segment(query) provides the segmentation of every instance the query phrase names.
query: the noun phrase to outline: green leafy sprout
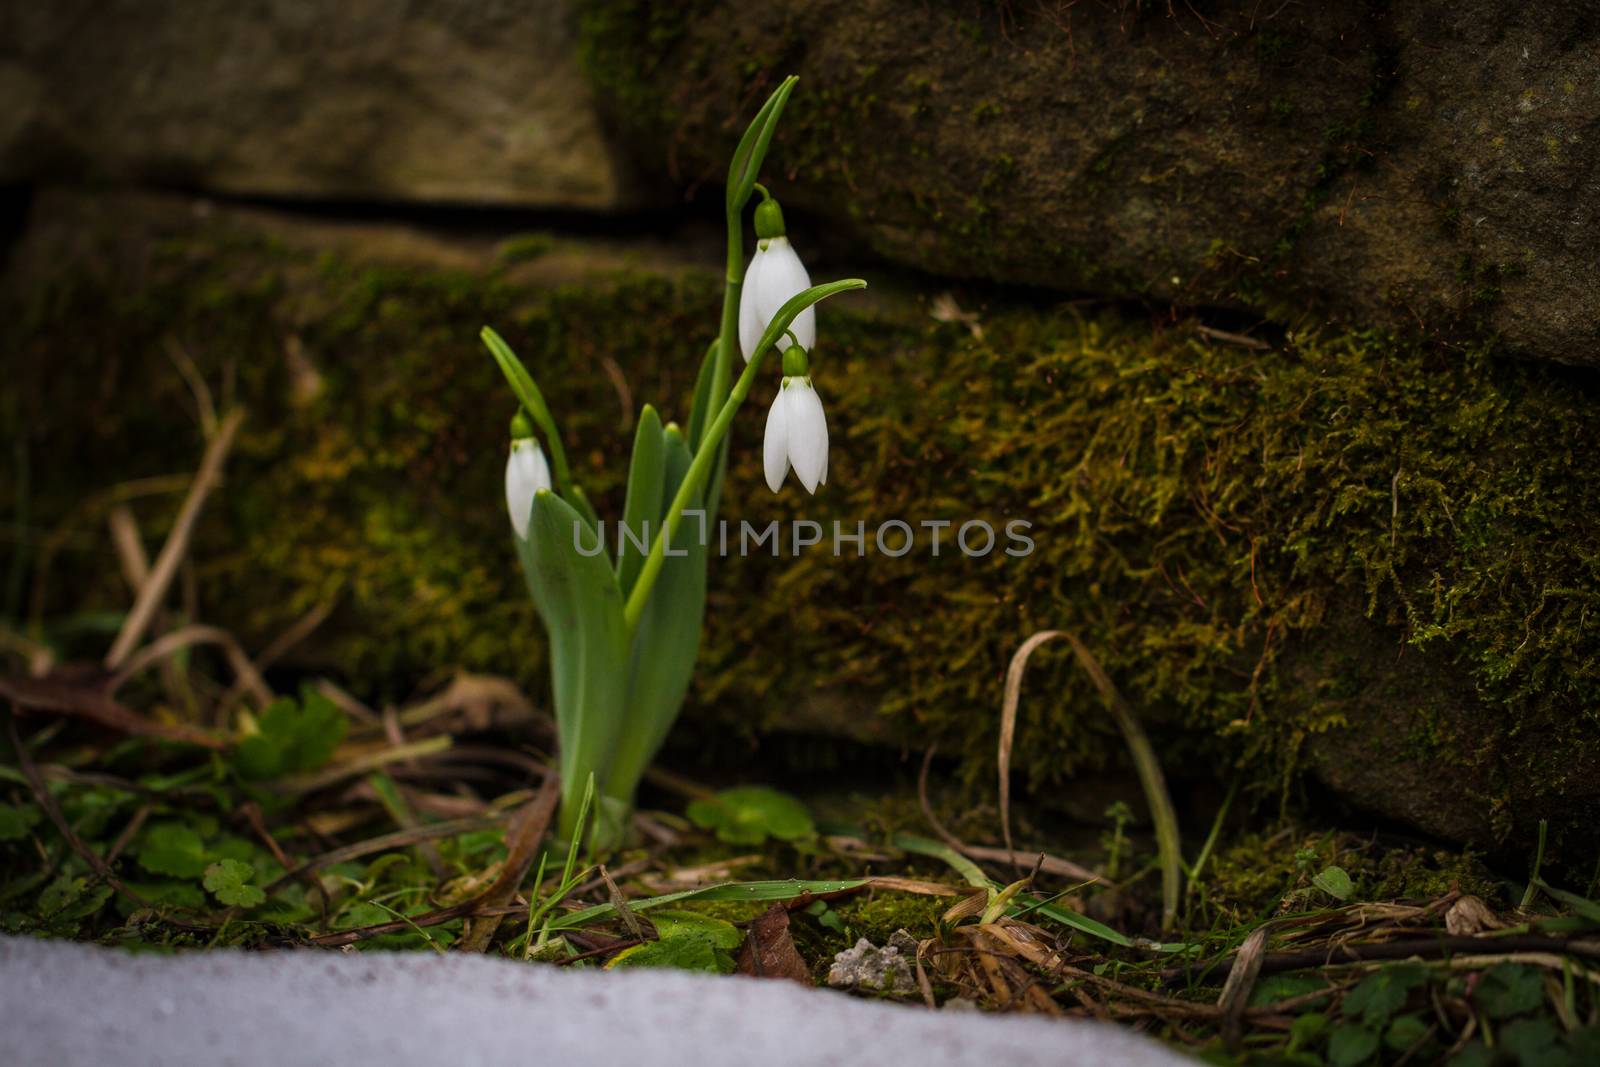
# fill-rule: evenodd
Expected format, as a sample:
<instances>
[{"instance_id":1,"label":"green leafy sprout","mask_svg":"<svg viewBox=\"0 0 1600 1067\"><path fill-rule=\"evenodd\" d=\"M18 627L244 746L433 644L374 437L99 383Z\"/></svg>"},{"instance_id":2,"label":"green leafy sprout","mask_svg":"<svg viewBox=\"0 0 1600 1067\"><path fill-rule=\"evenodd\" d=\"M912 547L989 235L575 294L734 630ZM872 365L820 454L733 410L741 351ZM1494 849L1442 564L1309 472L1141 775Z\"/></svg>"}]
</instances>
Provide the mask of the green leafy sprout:
<instances>
[{"instance_id":1,"label":"green leafy sprout","mask_svg":"<svg viewBox=\"0 0 1600 1067\"><path fill-rule=\"evenodd\" d=\"M486 325L481 336L526 414L549 446L554 486L535 494L526 536L514 536L527 584L548 636L561 787L559 833L568 841L578 832L580 803L592 776L598 786L592 837L607 844L620 839L639 782L679 713L698 655L705 610L707 536L714 519L726 467L729 429L774 346L801 313L827 297L866 286L859 278L813 286L786 301L771 319L744 370L734 381L731 368L738 343L738 310L745 269L743 242L744 215L785 104L798 79L790 76L771 94L743 135L730 163L726 196L727 267L718 334L701 361L686 429L662 421L655 407L644 405L638 421L625 496L624 524L629 531L652 531L649 547L636 549L624 537L614 560L608 558L597 514L573 474L552 411L534 377L499 334ZM699 536L679 538L688 515L699 520Z\"/></svg>"}]
</instances>

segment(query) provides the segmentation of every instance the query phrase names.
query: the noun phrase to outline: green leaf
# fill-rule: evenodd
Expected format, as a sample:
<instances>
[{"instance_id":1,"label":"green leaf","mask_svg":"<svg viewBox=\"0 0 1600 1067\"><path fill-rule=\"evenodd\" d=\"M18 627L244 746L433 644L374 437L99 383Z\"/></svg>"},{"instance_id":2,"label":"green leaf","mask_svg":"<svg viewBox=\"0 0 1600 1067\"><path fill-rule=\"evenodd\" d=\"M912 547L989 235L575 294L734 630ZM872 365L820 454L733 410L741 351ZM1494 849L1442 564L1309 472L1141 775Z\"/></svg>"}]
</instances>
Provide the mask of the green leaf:
<instances>
[{"instance_id":1,"label":"green leaf","mask_svg":"<svg viewBox=\"0 0 1600 1067\"><path fill-rule=\"evenodd\" d=\"M268 705L257 718L257 731L240 741L234 754L234 764L242 776L251 780L262 780L313 771L326 764L345 735L347 721L341 710L322 694L307 690L299 703L291 698L281 698Z\"/></svg>"},{"instance_id":2,"label":"green leaf","mask_svg":"<svg viewBox=\"0 0 1600 1067\"><path fill-rule=\"evenodd\" d=\"M620 587L624 597L631 590L651 541L660 528L665 457L661 421L654 407L646 403L642 410L637 425L628 479L622 527L618 532L617 571ZM630 534L639 539L643 549L629 539Z\"/></svg>"},{"instance_id":3,"label":"green leaf","mask_svg":"<svg viewBox=\"0 0 1600 1067\"><path fill-rule=\"evenodd\" d=\"M1426 981L1427 973L1423 968L1412 965L1399 965L1384 968L1367 977L1346 996L1342 1006L1343 1014L1347 1017L1360 1016L1366 1025L1373 1028L1380 1028L1406 1003L1410 989Z\"/></svg>"},{"instance_id":4,"label":"green leaf","mask_svg":"<svg viewBox=\"0 0 1600 1067\"><path fill-rule=\"evenodd\" d=\"M607 964L608 969L619 967L673 967L681 969L719 973L731 973L735 965L730 951L740 946L744 935L731 923L695 912L662 910L650 915L660 938L622 951Z\"/></svg>"},{"instance_id":5,"label":"green leaf","mask_svg":"<svg viewBox=\"0 0 1600 1067\"><path fill-rule=\"evenodd\" d=\"M1492 1019L1504 1019L1534 1010L1542 1004L1545 998L1543 977L1538 969L1521 964L1505 963L1497 966L1487 972L1474 988L1473 999Z\"/></svg>"},{"instance_id":6,"label":"green leaf","mask_svg":"<svg viewBox=\"0 0 1600 1067\"><path fill-rule=\"evenodd\" d=\"M98 912L115 892L110 885L102 883L91 884L87 876L74 877L67 875L61 875L53 881L41 892L37 903L39 914L55 920L82 920Z\"/></svg>"},{"instance_id":7,"label":"green leaf","mask_svg":"<svg viewBox=\"0 0 1600 1067\"><path fill-rule=\"evenodd\" d=\"M1589 921L1600 923L1600 904L1583 896L1553 887L1541 879L1536 877L1533 882L1548 893L1552 898L1567 905L1580 916Z\"/></svg>"},{"instance_id":8,"label":"green leaf","mask_svg":"<svg viewBox=\"0 0 1600 1067\"><path fill-rule=\"evenodd\" d=\"M488 326L483 326L480 335L520 402L545 435L549 448L557 486L565 492L571 492L577 488L572 484L563 445L552 415L533 377L499 334ZM576 495L580 511L593 513L580 491Z\"/></svg>"},{"instance_id":9,"label":"green leaf","mask_svg":"<svg viewBox=\"0 0 1600 1067\"><path fill-rule=\"evenodd\" d=\"M40 812L32 805L18 806L0 803L0 841L24 839L40 819Z\"/></svg>"},{"instance_id":10,"label":"green leaf","mask_svg":"<svg viewBox=\"0 0 1600 1067\"><path fill-rule=\"evenodd\" d=\"M629 709L630 727L619 739L605 791L611 797L631 804L638 782L669 733L691 683L702 636L706 594L706 559L710 540L709 519L704 530L698 516L685 516L670 546L675 555L664 556L658 578L633 635L625 706ZM669 506L693 461L686 443L675 425L662 431L662 468L661 499L651 530L660 529L665 519L664 509ZM698 496L688 502L691 509L699 504Z\"/></svg>"},{"instance_id":11,"label":"green leaf","mask_svg":"<svg viewBox=\"0 0 1600 1067\"><path fill-rule=\"evenodd\" d=\"M152 873L182 878L194 878L200 876L210 861L202 838L190 826L175 822L161 822L147 826L142 833L136 851L139 865Z\"/></svg>"},{"instance_id":12,"label":"green leaf","mask_svg":"<svg viewBox=\"0 0 1600 1067\"><path fill-rule=\"evenodd\" d=\"M1248 1006L1257 1007L1300 996L1327 988L1328 982L1320 977L1308 975L1281 974L1269 976L1260 980L1252 991Z\"/></svg>"},{"instance_id":13,"label":"green leaf","mask_svg":"<svg viewBox=\"0 0 1600 1067\"><path fill-rule=\"evenodd\" d=\"M715 413L709 410L711 388L717 359L719 341L713 341L707 351L698 373L691 402L687 441L691 452L697 452L704 432Z\"/></svg>"},{"instance_id":14,"label":"green leaf","mask_svg":"<svg viewBox=\"0 0 1600 1067\"><path fill-rule=\"evenodd\" d=\"M1353 891L1353 883L1348 873L1342 867L1330 865L1313 878L1313 885L1317 888L1341 901L1349 899Z\"/></svg>"},{"instance_id":15,"label":"green leaf","mask_svg":"<svg viewBox=\"0 0 1600 1067\"><path fill-rule=\"evenodd\" d=\"M1407 1014L1394 1019L1390 1024L1384 1036L1384 1045L1395 1052L1405 1052L1424 1039L1429 1029L1429 1025L1421 1016L1414 1014Z\"/></svg>"},{"instance_id":16,"label":"green leaf","mask_svg":"<svg viewBox=\"0 0 1600 1067\"><path fill-rule=\"evenodd\" d=\"M202 885L224 905L251 908L263 903L267 897L262 889L249 883L255 875L254 867L235 859L223 859L206 867Z\"/></svg>"},{"instance_id":17,"label":"green leaf","mask_svg":"<svg viewBox=\"0 0 1600 1067\"><path fill-rule=\"evenodd\" d=\"M766 787L752 786L724 790L712 798L693 801L687 809L687 816L700 827L714 831L719 839L729 844L756 845L771 837L781 840L794 840L814 833L814 824L805 806L794 797Z\"/></svg>"},{"instance_id":18,"label":"green leaf","mask_svg":"<svg viewBox=\"0 0 1600 1067\"><path fill-rule=\"evenodd\" d=\"M1466 1045L1454 1056L1448 1061L1451 1067L1491 1067L1495 1060L1494 1056L1481 1040L1474 1040Z\"/></svg>"},{"instance_id":19,"label":"green leaf","mask_svg":"<svg viewBox=\"0 0 1600 1067\"><path fill-rule=\"evenodd\" d=\"M192 881L131 881L124 883L130 890L158 908L199 912L204 911L208 905L205 893ZM117 909L126 917L142 907L129 897L118 896Z\"/></svg>"},{"instance_id":20,"label":"green leaf","mask_svg":"<svg viewBox=\"0 0 1600 1067\"><path fill-rule=\"evenodd\" d=\"M615 573L600 551L587 556L575 546L575 538L584 538L584 519L565 501L550 491L539 491L532 505L528 538L516 538L528 585L545 627L549 643L553 701L559 740L559 765L562 795L560 837L571 839L579 803L591 772L603 783L623 725L628 653L621 594ZM595 548L593 541L582 542L585 552Z\"/></svg>"},{"instance_id":21,"label":"green leaf","mask_svg":"<svg viewBox=\"0 0 1600 1067\"><path fill-rule=\"evenodd\" d=\"M791 75L771 94L743 135L730 162L726 196L727 211L731 215L741 210L751 194L783 108L798 79Z\"/></svg>"},{"instance_id":22,"label":"green leaf","mask_svg":"<svg viewBox=\"0 0 1600 1067\"><path fill-rule=\"evenodd\" d=\"M1310 1012L1296 1017L1290 1026L1290 1037L1288 1045L1289 1050L1303 1049L1316 1042L1327 1029L1329 1022L1327 1015L1316 1012Z\"/></svg>"},{"instance_id":23,"label":"green leaf","mask_svg":"<svg viewBox=\"0 0 1600 1067\"><path fill-rule=\"evenodd\" d=\"M651 921L656 927L660 938L694 937L708 941L719 949L730 950L738 948L744 939L743 933L730 922L697 912L677 909L658 909L650 914Z\"/></svg>"},{"instance_id":24,"label":"green leaf","mask_svg":"<svg viewBox=\"0 0 1600 1067\"><path fill-rule=\"evenodd\" d=\"M1378 1034L1364 1026L1353 1024L1345 1024L1335 1028L1330 1035L1327 1056L1330 1067L1356 1067L1370 1059L1377 1050L1379 1043Z\"/></svg>"},{"instance_id":25,"label":"green leaf","mask_svg":"<svg viewBox=\"0 0 1600 1067\"><path fill-rule=\"evenodd\" d=\"M1564 1067L1575 1062L1566 1049L1559 1046L1560 1034L1553 1022L1547 1018L1527 1018L1508 1023L1499 1031L1498 1040L1503 1051L1515 1056L1520 1067Z\"/></svg>"}]
</instances>

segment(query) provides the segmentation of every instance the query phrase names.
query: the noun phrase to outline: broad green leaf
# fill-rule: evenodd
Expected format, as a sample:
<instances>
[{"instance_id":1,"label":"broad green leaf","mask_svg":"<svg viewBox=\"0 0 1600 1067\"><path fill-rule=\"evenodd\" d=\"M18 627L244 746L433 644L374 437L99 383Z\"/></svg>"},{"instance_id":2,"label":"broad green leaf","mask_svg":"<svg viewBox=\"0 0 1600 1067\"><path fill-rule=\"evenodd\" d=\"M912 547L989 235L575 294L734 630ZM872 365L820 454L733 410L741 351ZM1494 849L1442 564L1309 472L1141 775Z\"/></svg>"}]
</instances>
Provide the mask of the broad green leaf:
<instances>
[{"instance_id":1,"label":"broad green leaf","mask_svg":"<svg viewBox=\"0 0 1600 1067\"><path fill-rule=\"evenodd\" d=\"M621 595L615 573L600 551L588 556L578 550L576 538L587 552L596 548L581 516L567 503L550 491L539 491L532 506L528 539L516 539L531 593L545 625L549 643L553 698L560 743L559 760L562 795L562 837L570 837L579 802L591 771L600 777L610 764L623 723L628 658Z\"/></svg>"},{"instance_id":2,"label":"broad green leaf","mask_svg":"<svg viewBox=\"0 0 1600 1067\"><path fill-rule=\"evenodd\" d=\"M642 410L637 425L627 486L622 526L618 531L617 570L620 587L624 596L631 590L651 541L660 528L665 457L661 421L654 407L646 403ZM639 541L630 541L630 534Z\"/></svg>"},{"instance_id":3,"label":"broad green leaf","mask_svg":"<svg viewBox=\"0 0 1600 1067\"><path fill-rule=\"evenodd\" d=\"M53 881L41 892L37 904L40 915L57 920L77 920L84 919L98 912L115 892L110 885L100 882L91 885L88 876L73 877L68 875L61 875Z\"/></svg>"},{"instance_id":4,"label":"broad green leaf","mask_svg":"<svg viewBox=\"0 0 1600 1067\"><path fill-rule=\"evenodd\" d=\"M1423 968L1413 965L1398 965L1386 967L1368 976L1347 995L1342 1005L1342 1011L1346 1017L1360 1016L1368 1027L1381 1028L1394 1013L1404 1006L1410 990L1426 981L1427 973Z\"/></svg>"},{"instance_id":5,"label":"broad green leaf","mask_svg":"<svg viewBox=\"0 0 1600 1067\"><path fill-rule=\"evenodd\" d=\"M698 372L691 403L687 441L691 452L697 452L705 430L714 414L709 409L710 395L720 341L713 341L709 347Z\"/></svg>"},{"instance_id":6,"label":"broad green leaf","mask_svg":"<svg viewBox=\"0 0 1600 1067\"><path fill-rule=\"evenodd\" d=\"M1494 1055L1480 1039L1470 1042L1448 1061L1450 1067L1490 1067L1495 1061Z\"/></svg>"},{"instance_id":7,"label":"broad green leaf","mask_svg":"<svg viewBox=\"0 0 1600 1067\"><path fill-rule=\"evenodd\" d=\"M650 920L654 924L661 939L681 937L696 937L707 941L720 949L731 950L739 947L744 938L743 933L729 921L692 911L673 909L659 909L651 913Z\"/></svg>"},{"instance_id":8,"label":"broad green leaf","mask_svg":"<svg viewBox=\"0 0 1600 1067\"><path fill-rule=\"evenodd\" d=\"M206 867L202 885L224 905L251 908L263 903L266 898L262 888L249 884L255 875L254 867L235 859L223 859Z\"/></svg>"},{"instance_id":9,"label":"broad green leaf","mask_svg":"<svg viewBox=\"0 0 1600 1067\"><path fill-rule=\"evenodd\" d=\"M719 839L729 844L758 845L770 837L782 840L793 840L814 833L814 824L805 806L794 797L766 787L752 786L725 790L710 798L696 800L688 806L687 816L700 827L714 831Z\"/></svg>"},{"instance_id":10,"label":"broad green leaf","mask_svg":"<svg viewBox=\"0 0 1600 1067\"><path fill-rule=\"evenodd\" d=\"M1257 983L1250 996L1249 1006L1258 1007L1300 996L1326 988L1328 984L1327 980L1320 977L1308 975L1281 974L1264 977Z\"/></svg>"},{"instance_id":11,"label":"broad green leaf","mask_svg":"<svg viewBox=\"0 0 1600 1067\"><path fill-rule=\"evenodd\" d=\"M631 803L636 785L671 729L691 683L702 636L705 609L707 557L710 529L699 516L685 515L669 547L675 555L664 555L656 583L634 633L630 656L627 697L629 728L620 738L605 790L610 797ZM661 500L651 530L664 527L665 514L693 459L677 426L668 426L662 433L662 466ZM699 500L692 499L688 507L695 508Z\"/></svg>"},{"instance_id":12,"label":"broad green leaf","mask_svg":"<svg viewBox=\"0 0 1600 1067\"><path fill-rule=\"evenodd\" d=\"M182 878L195 878L200 876L210 861L202 838L190 826L175 822L159 822L147 826L142 832L135 850L140 867L153 873Z\"/></svg>"},{"instance_id":13,"label":"broad green leaf","mask_svg":"<svg viewBox=\"0 0 1600 1067\"><path fill-rule=\"evenodd\" d=\"M1327 1015L1319 1012L1310 1012L1296 1017L1290 1027L1290 1037L1288 1045L1290 1050L1303 1049L1316 1042L1328 1028L1329 1022Z\"/></svg>"},{"instance_id":14,"label":"broad green leaf","mask_svg":"<svg viewBox=\"0 0 1600 1067\"><path fill-rule=\"evenodd\" d=\"M1429 1029L1429 1023L1419 1015L1407 1014L1394 1019L1390 1024L1384 1036L1384 1045L1395 1052L1406 1052L1423 1039Z\"/></svg>"},{"instance_id":15,"label":"broad green leaf","mask_svg":"<svg viewBox=\"0 0 1600 1067\"><path fill-rule=\"evenodd\" d=\"M1353 884L1349 875L1343 868L1330 865L1313 878L1313 885L1317 888L1341 901L1348 900L1353 892Z\"/></svg>"},{"instance_id":16,"label":"broad green leaf","mask_svg":"<svg viewBox=\"0 0 1600 1067\"><path fill-rule=\"evenodd\" d=\"M1492 1019L1503 1019L1532 1011L1543 1003L1545 995L1543 977L1537 968L1519 964L1507 963L1498 965L1486 973L1473 990L1472 998Z\"/></svg>"},{"instance_id":17,"label":"broad green leaf","mask_svg":"<svg viewBox=\"0 0 1600 1067\"><path fill-rule=\"evenodd\" d=\"M1515 1057L1517 1063L1523 1067L1576 1067L1576 1061L1559 1045L1560 1033L1551 1019L1540 1017L1515 1020L1506 1024L1499 1032L1498 1039L1503 1051Z\"/></svg>"},{"instance_id":18,"label":"broad green leaf","mask_svg":"<svg viewBox=\"0 0 1600 1067\"><path fill-rule=\"evenodd\" d=\"M734 962L730 954L717 948L708 941L697 937L664 937L660 940L643 942L619 953L606 964L606 969L641 967L662 967L710 973L732 973Z\"/></svg>"},{"instance_id":19,"label":"broad green leaf","mask_svg":"<svg viewBox=\"0 0 1600 1067\"><path fill-rule=\"evenodd\" d=\"M1334 1028L1329 1037L1327 1056L1330 1067L1355 1067L1368 1061L1378 1049L1379 1037L1373 1030L1359 1024L1344 1024Z\"/></svg>"},{"instance_id":20,"label":"broad green leaf","mask_svg":"<svg viewBox=\"0 0 1600 1067\"><path fill-rule=\"evenodd\" d=\"M299 703L291 698L281 698L268 705L257 718L257 731L240 741L234 754L234 762L241 775L247 779L260 780L313 771L327 763L345 734L348 722L342 711L322 694L307 690Z\"/></svg>"},{"instance_id":21,"label":"broad green leaf","mask_svg":"<svg viewBox=\"0 0 1600 1067\"><path fill-rule=\"evenodd\" d=\"M15 806L8 804L0 804L0 841L24 839L40 819L40 812L32 805Z\"/></svg>"}]
</instances>

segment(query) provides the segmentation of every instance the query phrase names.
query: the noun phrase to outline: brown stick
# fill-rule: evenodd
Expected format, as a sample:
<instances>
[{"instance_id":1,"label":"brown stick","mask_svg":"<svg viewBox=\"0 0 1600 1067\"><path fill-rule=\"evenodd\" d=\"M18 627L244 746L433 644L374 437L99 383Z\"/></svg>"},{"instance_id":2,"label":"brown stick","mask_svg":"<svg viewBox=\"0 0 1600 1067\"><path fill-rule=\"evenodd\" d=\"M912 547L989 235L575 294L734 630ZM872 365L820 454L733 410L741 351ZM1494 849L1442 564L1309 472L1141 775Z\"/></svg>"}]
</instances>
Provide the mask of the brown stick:
<instances>
[{"instance_id":1,"label":"brown stick","mask_svg":"<svg viewBox=\"0 0 1600 1067\"><path fill-rule=\"evenodd\" d=\"M108 885L140 906L148 908L152 906L149 901L123 884L111 871L107 863L79 837L66 820L54 798L50 793L19 734L16 725L15 710L8 720L10 739L17 756L19 767L27 780L37 803L45 812L68 843Z\"/></svg>"},{"instance_id":2,"label":"brown stick","mask_svg":"<svg viewBox=\"0 0 1600 1067\"><path fill-rule=\"evenodd\" d=\"M538 793L514 817L507 831L508 855L495 882L474 900L474 905L486 908L507 907L520 888L538 853L539 846L547 833L559 799L558 776L552 772L546 776ZM460 950L466 952L482 952L486 950L501 922L501 915L472 919L459 944Z\"/></svg>"},{"instance_id":3,"label":"brown stick","mask_svg":"<svg viewBox=\"0 0 1600 1067\"><path fill-rule=\"evenodd\" d=\"M1263 975L1340 964L1405 959L1413 956L1429 959L1461 954L1490 955L1523 952L1542 952L1600 959L1600 940L1577 938L1552 938L1530 935L1494 938L1461 936L1441 936L1437 938L1393 941L1374 944L1345 944L1298 952L1269 954L1262 957L1259 973ZM1207 980L1226 979L1235 964L1232 958L1213 963L1170 968L1162 972L1163 981L1170 983L1182 982L1192 978Z\"/></svg>"},{"instance_id":4,"label":"brown stick","mask_svg":"<svg viewBox=\"0 0 1600 1067\"><path fill-rule=\"evenodd\" d=\"M222 466L244 417L244 411L236 409L227 416L207 446L200 469L191 485L173 528L157 558L149 580L145 583L104 661L107 670L115 670L144 636L187 551L189 541L206 498L220 478Z\"/></svg>"}]
</instances>

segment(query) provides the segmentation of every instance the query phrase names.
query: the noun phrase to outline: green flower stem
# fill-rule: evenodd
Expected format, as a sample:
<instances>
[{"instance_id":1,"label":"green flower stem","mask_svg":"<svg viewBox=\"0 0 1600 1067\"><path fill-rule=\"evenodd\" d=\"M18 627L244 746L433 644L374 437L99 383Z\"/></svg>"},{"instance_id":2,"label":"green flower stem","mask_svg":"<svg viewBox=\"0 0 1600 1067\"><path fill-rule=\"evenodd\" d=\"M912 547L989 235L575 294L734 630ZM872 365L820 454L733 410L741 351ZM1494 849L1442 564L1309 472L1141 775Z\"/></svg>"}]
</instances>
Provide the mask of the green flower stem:
<instances>
[{"instance_id":1,"label":"green flower stem","mask_svg":"<svg viewBox=\"0 0 1600 1067\"><path fill-rule=\"evenodd\" d=\"M564 490L575 487L570 474L563 445L553 417L535 381L501 336L488 325L481 329L481 337L505 375L526 411L545 434L551 453L552 464L558 485Z\"/></svg>"},{"instance_id":2,"label":"green flower stem","mask_svg":"<svg viewBox=\"0 0 1600 1067\"><path fill-rule=\"evenodd\" d=\"M792 298L781 307L764 332L754 355L735 384L713 423L707 429L694 459L669 508L661 531L653 543L624 607L624 621L627 638L631 641L663 563L665 547L676 532L683 514L703 486L725 436L738 409L747 396L766 355L800 312L828 297L844 291L866 288L866 282L861 279L845 279L808 289Z\"/></svg>"}]
</instances>

